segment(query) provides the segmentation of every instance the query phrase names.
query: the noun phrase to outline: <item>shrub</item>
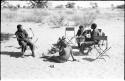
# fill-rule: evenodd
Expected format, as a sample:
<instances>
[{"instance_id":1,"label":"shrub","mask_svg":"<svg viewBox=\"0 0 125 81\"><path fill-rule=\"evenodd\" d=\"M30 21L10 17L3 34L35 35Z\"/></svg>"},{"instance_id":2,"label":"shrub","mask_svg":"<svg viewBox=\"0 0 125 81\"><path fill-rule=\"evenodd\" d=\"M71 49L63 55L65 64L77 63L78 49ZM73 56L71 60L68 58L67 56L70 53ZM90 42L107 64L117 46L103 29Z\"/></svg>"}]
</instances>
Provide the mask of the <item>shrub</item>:
<instances>
[{"instance_id":1,"label":"shrub","mask_svg":"<svg viewBox=\"0 0 125 81\"><path fill-rule=\"evenodd\" d=\"M1 20L4 21L12 21L16 20L17 14L15 11L5 10L2 12L1 13Z\"/></svg>"},{"instance_id":2,"label":"shrub","mask_svg":"<svg viewBox=\"0 0 125 81\"><path fill-rule=\"evenodd\" d=\"M54 8L63 8L63 5L58 5Z\"/></svg>"},{"instance_id":3,"label":"shrub","mask_svg":"<svg viewBox=\"0 0 125 81\"><path fill-rule=\"evenodd\" d=\"M73 2L69 2L65 5L67 9L68 8L74 8L75 7L75 3Z\"/></svg>"},{"instance_id":4,"label":"shrub","mask_svg":"<svg viewBox=\"0 0 125 81\"><path fill-rule=\"evenodd\" d=\"M121 5L118 5L116 8L120 9L124 9L125 8L125 4Z\"/></svg>"},{"instance_id":5,"label":"shrub","mask_svg":"<svg viewBox=\"0 0 125 81\"><path fill-rule=\"evenodd\" d=\"M54 26L59 27L64 25L64 23L65 17L61 15L56 16L54 15L49 18L49 22L53 24Z\"/></svg>"},{"instance_id":6,"label":"shrub","mask_svg":"<svg viewBox=\"0 0 125 81\"><path fill-rule=\"evenodd\" d=\"M31 22L42 23L42 22L44 18L44 17L39 15L35 15L32 13L33 14L26 15L22 15L21 19L19 20L22 22Z\"/></svg>"},{"instance_id":7,"label":"shrub","mask_svg":"<svg viewBox=\"0 0 125 81\"><path fill-rule=\"evenodd\" d=\"M77 25L84 25L82 26L87 27L91 25L94 21L96 17L97 16L93 13L85 13L87 14L79 15L74 15L73 19L72 19L75 23Z\"/></svg>"},{"instance_id":8,"label":"shrub","mask_svg":"<svg viewBox=\"0 0 125 81\"><path fill-rule=\"evenodd\" d=\"M69 15L75 14L74 13L74 12L70 10L66 10L65 13Z\"/></svg>"},{"instance_id":9,"label":"shrub","mask_svg":"<svg viewBox=\"0 0 125 81\"><path fill-rule=\"evenodd\" d=\"M50 11L49 13L48 11L44 9L41 10L37 9L39 10L35 9L33 12L34 15L39 16L46 16L50 15Z\"/></svg>"},{"instance_id":10,"label":"shrub","mask_svg":"<svg viewBox=\"0 0 125 81\"><path fill-rule=\"evenodd\" d=\"M27 12L24 16L24 14L22 14L22 18L21 21L24 22L31 22L42 23L45 18L45 16L48 16L49 14L49 12L48 11L40 10L34 10L30 12L29 11L27 15Z\"/></svg>"},{"instance_id":11,"label":"shrub","mask_svg":"<svg viewBox=\"0 0 125 81\"><path fill-rule=\"evenodd\" d=\"M13 34L7 33L0 33L1 38L0 42L5 40L9 40L12 35L13 37Z\"/></svg>"}]
</instances>

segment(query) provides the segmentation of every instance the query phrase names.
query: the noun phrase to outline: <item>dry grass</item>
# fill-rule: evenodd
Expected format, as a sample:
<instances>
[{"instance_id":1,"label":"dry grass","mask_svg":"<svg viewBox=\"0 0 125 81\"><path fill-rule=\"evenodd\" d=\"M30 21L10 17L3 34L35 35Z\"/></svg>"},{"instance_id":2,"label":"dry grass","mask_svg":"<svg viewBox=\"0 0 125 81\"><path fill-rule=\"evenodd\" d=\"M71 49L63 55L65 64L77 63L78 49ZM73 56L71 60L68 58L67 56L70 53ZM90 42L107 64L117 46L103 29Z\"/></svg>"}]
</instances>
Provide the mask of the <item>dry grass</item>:
<instances>
[{"instance_id":1,"label":"dry grass","mask_svg":"<svg viewBox=\"0 0 125 81\"><path fill-rule=\"evenodd\" d=\"M1 12L2 19L1 17L2 22L3 21L12 21L27 22L32 22L41 23L44 19L44 17L50 15L48 11L44 10L31 9L27 10L29 9L25 9L21 10L23 9L18 10L7 9L3 10Z\"/></svg>"},{"instance_id":2,"label":"dry grass","mask_svg":"<svg viewBox=\"0 0 125 81\"><path fill-rule=\"evenodd\" d=\"M83 25L84 27L88 27L89 26L93 23L96 18L96 14L93 12L90 13L89 11L88 13L76 14L73 16L72 21L74 21L76 25Z\"/></svg>"},{"instance_id":3,"label":"dry grass","mask_svg":"<svg viewBox=\"0 0 125 81\"><path fill-rule=\"evenodd\" d=\"M64 25L65 17L61 15L54 15L49 18L49 23L50 23L56 27L60 27Z\"/></svg>"},{"instance_id":4,"label":"dry grass","mask_svg":"<svg viewBox=\"0 0 125 81\"><path fill-rule=\"evenodd\" d=\"M62 10L58 9L2 9L1 12L1 20L4 21L11 21L12 23L12 21L16 22L14 21L25 22L33 22L42 23L43 21L47 19L47 22L45 22L43 23L48 23L48 21L51 21L49 23L51 23L52 21L55 25L60 26L59 24L61 24L66 21L73 21L77 24L75 25L88 25L92 23L96 18L97 14L99 18L107 16L108 17L112 16L110 17L115 16L124 16L122 15L121 15L121 11L119 10L113 12L117 12L119 13L114 13L106 12L105 14L105 11L98 10L86 9L77 10L67 9L60 9Z\"/></svg>"},{"instance_id":5,"label":"dry grass","mask_svg":"<svg viewBox=\"0 0 125 81\"><path fill-rule=\"evenodd\" d=\"M15 21L15 20L17 16L17 12L7 9L6 10L2 10L1 13L1 21Z\"/></svg>"},{"instance_id":6,"label":"dry grass","mask_svg":"<svg viewBox=\"0 0 125 81\"><path fill-rule=\"evenodd\" d=\"M67 10L66 9L65 14L70 15L74 14L73 10Z\"/></svg>"},{"instance_id":7,"label":"dry grass","mask_svg":"<svg viewBox=\"0 0 125 81\"><path fill-rule=\"evenodd\" d=\"M95 10L89 9L78 10L66 9L61 9L63 10L57 9L18 9L14 10L10 9L2 9L1 12L1 19L2 21L21 22L30 22L41 23L45 22L43 23L49 23L52 27L52 25L56 27L66 26L65 25L65 21L67 24L67 20L68 22L72 21L76 23L75 24L76 26L81 25L85 26L83 27L87 27L89 26L93 23L97 16L97 14L99 14L101 13L97 13L100 11L98 9L98 12ZM102 16L103 16L107 13L103 13ZM111 15L113 15L109 13L109 17Z\"/></svg>"},{"instance_id":8,"label":"dry grass","mask_svg":"<svg viewBox=\"0 0 125 81\"><path fill-rule=\"evenodd\" d=\"M14 34L6 33L0 33L1 39L0 41L9 40L9 38Z\"/></svg>"},{"instance_id":9,"label":"dry grass","mask_svg":"<svg viewBox=\"0 0 125 81\"><path fill-rule=\"evenodd\" d=\"M46 16L49 16L50 14L47 10L43 10L33 9L35 10L31 10L25 13L26 14L22 13L20 14L21 16L21 20L19 21L24 22L31 22L42 23ZM25 12L25 11L24 10L24 12Z\"/></svg>"}]
</instances>

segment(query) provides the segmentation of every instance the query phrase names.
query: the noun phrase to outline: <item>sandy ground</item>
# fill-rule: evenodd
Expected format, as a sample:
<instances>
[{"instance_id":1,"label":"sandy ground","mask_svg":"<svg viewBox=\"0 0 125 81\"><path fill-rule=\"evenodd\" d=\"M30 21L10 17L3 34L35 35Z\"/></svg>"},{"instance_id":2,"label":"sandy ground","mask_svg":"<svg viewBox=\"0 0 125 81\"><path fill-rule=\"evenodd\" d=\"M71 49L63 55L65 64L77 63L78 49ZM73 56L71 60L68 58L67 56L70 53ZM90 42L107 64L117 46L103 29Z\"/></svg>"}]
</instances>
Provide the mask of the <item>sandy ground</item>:
<instances>
[{"instance_id":1,"label":"sandy ground","mask_svg":"<svg viewBox=\"0 0 125 81\"><path fill-rule=\"evenodd\" d=\"M93 58L97 55L94 53L93 53L88 56L74 56L75 58L80 60L80 62L73 62L69 61L65 63L57 63L45 61L44 62L42 58L38 58L41 57L43 52L45 53L50 48L51 44L56 42L58 38L59 37L65 35L65 27L59 28L51 28L46 25L44 25L36 23L21 23L23 26L29 28L30 26L33 30L36 38L39 38L39 40L35 43L38 48L35 52L36 52L36 58L33 58L29 56L24 58L18 57L17 59L14 54L17 54L14 52L20 52L20 49L16 49L15 47L19 47L18 43L17 43L16 39L12 38L6 42L6 41L1 43L1 76L3 80L6 79L38 79L57 78L61 79L64 78L75 78L85 79L89 78L96 79L118 79L122 80L124 77L124 24L123 19L118 20L114 18L110 19L104 19L100 18L95 21L98 24L98 28L102 28L108 37L109 45L109 46L113 47L106 53L111 57L109 58L105 57L106 61L106 62L103 60L97 60L93 61L82 59L85 58ZM16 30L16 25L20 23L18 22L1 22L1 32L14 33ZM29 54L31 53L29 50L24 54ZM54 68L51 68L50 65L54 65ZM73 51L77 51L78 53L78 49Z\"/></svg>"}]
</instances>

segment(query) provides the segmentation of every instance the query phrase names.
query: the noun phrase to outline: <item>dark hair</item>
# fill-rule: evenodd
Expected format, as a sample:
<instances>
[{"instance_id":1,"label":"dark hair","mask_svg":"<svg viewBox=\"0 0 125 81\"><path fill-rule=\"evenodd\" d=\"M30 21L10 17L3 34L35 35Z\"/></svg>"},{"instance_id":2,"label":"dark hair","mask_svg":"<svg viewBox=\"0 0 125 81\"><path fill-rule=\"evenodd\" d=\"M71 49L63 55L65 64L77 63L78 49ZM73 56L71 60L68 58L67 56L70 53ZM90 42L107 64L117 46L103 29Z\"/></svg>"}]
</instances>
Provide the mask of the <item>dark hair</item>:
<instances>
[{"instance_id":1,"label":"dark hair","mask_svg":"<svg viewBox=\"0 0 125 81\"><path fill-rule=\"evenodd\" d=\"M82 26L81 24L79 27L80 29L84 27Z\"/></svg>"},{"instance_id":2,"label":"dark hair","mask_svg":"<svg viewBox=\"0 0 125 81\"><path fill-rule=\"evenodd\" d=\"M94 22L91 26L91 29L95 29L97 26L96 22L95 24Z\"/></svg>"},{"instance_id":3,"label":"dark hair","mask_svg":"<svg viewBox=\"0 0 125 81\"><path fill-rule=\"evenodd\" d=\"M17 26L18 29L22 27L21 26L23 25L19 24Z\"/></svg>"}]
</instances>

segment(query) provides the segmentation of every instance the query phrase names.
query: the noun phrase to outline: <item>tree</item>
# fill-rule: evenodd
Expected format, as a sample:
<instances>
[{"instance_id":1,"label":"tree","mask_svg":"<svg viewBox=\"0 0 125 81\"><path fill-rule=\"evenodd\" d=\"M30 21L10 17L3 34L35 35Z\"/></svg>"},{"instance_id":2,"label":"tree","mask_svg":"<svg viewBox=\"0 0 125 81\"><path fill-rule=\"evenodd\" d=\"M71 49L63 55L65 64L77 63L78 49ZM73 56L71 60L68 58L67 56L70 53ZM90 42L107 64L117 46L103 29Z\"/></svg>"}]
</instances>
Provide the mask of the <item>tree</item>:
<instances>
[{"instance_id":1,"label":"tree","mask_svg":"<svg viewBox=\"0 0 125 81\"><path fill-rule=\"evenodd\" d=\"M116 6L116 8L120 9L124 9L125 8L125 4L120 5Z\"/></svg>"},{"instance_id":2,"label":"tree","mask_svg":"<svg viewBox=\"0 0 125 81\"><path fill-rule=\"evenodd\" d=\"M6 0L1 0L1 3L4 3L5 1Z\"/></svg>"},{"instance_id":3,"label":"tree","mask_svg":"<svg viewBox=\"0 0 125 81\"><path fill-rule=\"evenodd\" d=\"M19 3L16 7L19 8L21 7Z\"/></svg>"},{"instance_id":4,"label":"tree","mask_svg":"<svg viewBox=\"0 0 125 81\"><path fill-rule=\"evenodd\" d=\"M75 3L71 2L69 2L65 5L67 9L68 8L74 8L75 7Z\"/></svg>"},{"instance_id":5,"label":"tree","mask_svg":"<svg viewBox=\"0 0 125 81\"><path fill-rule=\"evenodd\" d=\"M48 6L47 5L48 1L46 0L29 0L29 1L31 5L29 5L33 8L47 8Z\"/></svg>"},{"instance_id":6,"label":"tree","mask_svg":"<svg viewBox=\"0 0 125 81\"><path fill-rule=\"evenodd\" d=\"M98 4L96 3L91 2L90 4L92 7L93 8L97 8L98 6Z\"/></svg>"},{"instance_id":7,"label":"tree","mask_svg":"<svg viewBox=\"0 0 125 81\"><path fill-rule=\"evenodd\" d=\"M6 0L1 0L1 6L3 6L8 2Z\"/></svg>"}]
</instances>

